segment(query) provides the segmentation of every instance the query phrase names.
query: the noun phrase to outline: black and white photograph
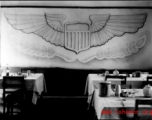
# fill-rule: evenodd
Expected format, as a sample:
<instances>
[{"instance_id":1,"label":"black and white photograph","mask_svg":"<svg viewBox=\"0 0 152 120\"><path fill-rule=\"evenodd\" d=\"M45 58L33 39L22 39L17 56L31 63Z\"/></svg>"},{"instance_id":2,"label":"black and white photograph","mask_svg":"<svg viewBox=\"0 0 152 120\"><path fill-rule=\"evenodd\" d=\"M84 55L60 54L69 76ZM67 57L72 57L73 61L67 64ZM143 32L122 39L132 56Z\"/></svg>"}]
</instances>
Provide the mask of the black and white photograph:
<instances>
[{"instance_id":1,"label":"black and white photograph","mask_svg":"<svg viewBox=\"0 0 152 120\"><path fill-rule=\"evenodd\" d=\"M104 0L99 1L0 1L0 88L0 120L10 120L35 119L37 118L55 120L77 120L81 119L90 120L148 120L152 119L152 21L152 0L130 0L126 1Z\"/></svg>"}]
</instances>

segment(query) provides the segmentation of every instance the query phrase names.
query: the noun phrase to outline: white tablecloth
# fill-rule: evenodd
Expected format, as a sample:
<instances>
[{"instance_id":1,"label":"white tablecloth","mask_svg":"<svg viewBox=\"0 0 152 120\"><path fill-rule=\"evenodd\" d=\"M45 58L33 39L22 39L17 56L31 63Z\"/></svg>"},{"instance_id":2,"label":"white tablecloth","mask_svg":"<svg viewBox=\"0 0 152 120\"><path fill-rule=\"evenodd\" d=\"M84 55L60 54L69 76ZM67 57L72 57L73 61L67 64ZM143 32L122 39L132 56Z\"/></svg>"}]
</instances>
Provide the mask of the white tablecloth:
<instances>
[{"instance_id":1,"label":"white tablecloth","mask_svg":"<svg viewBox=\"0 0 152 120\"><path fill-rule=\"evenodd\" d=\"M99 89L96 89L93 96L93 102L89 104L93 104L91 105L95 108L96 114L98 119L118 119L120 118L120 114L115 112L119 109L117 108L133 108L134 110L135 105L135 101L136 97L139 98L143 96L143 90L141 89L135 89L138 91L135 95L135 98L126 98L126 99L124 102L123 99L124 98L114 97L114 93L111 94L111 97L99 97ZM150 110L152 110L152 107L148 105L140 106L140 108L146 108L148 111L150 107ZM111 112L112 113L107 114L103 113L103 110L107 110ZM126 114L129 118L129 116L133 117L133 114ZM152 116L150 113L151 117L152 117ZM129 91L128 89L127 91ZM131 89L130 90L131 92Z\"/></svg>"},{"instance_id":2,"label":"white tablecloth","mask_svg":"<svg viewBox=\"0 0 152 120\"><path fill-rule=\"evenodd\" d=\"M32 100L33 104L36 104L37 102L37 98L38 98L36 94L34 93L37 92L40 96L43 91L46 92L47 92L45 80L43 73L35 73L37 74L32 74L26 78L25 79L25 85L27 90L36 91L32 93L34 94L33 95ZM0 97L2 97L3 89L0 89ZM3 78L4 77L0 76L0 84L2 82Z\"/></svg>"},{"instance_id":3,"label":"white tablecloth","mask_svg":"<svg viewBox=\"0 0 152 120\"><path fill-rule=\"evenodd\" d=\"M101 74L89 74L87 77L85 89L85 94L89 93L87 94L91 95L95 89L95 84L105 80L105 77L100 75ZM140 77L127 77L126 81L146 81L146 76L142 76ZM110 81L114 81L112 82L120 84L121 82L121 80L119 79L107 79Z\"/></svg>"}]
</instances>

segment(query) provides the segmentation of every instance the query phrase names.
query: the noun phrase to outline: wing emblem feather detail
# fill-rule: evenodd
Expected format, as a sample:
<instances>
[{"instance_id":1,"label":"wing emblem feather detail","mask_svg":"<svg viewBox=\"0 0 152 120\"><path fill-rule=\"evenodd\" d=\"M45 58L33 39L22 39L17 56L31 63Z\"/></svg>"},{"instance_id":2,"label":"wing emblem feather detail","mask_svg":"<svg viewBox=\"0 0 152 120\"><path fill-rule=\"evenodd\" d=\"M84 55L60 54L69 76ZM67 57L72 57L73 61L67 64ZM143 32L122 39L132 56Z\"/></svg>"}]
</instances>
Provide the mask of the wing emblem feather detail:
<instances>
[{"instance_id":1,"label":"wing emblem feather detail","mask_svg":"<svg viewBox=\"0 0 152 120\"><path fill-rule=\"evenodd\" d=\"M49 14L45 13L44 15L38 15L34 14L32 15L14 14L9 14L5 13L5 17L7 18L9 24L11 24L14 29L16 29L20 30L25 33L30 34L28 33L33 33L41 37L48 42L50 42L52 44L59 45L63 46L64 43L63 40L61 40L64 33L64 27L63 22L65 19L66 18L65 15L59 14ZM59 39L56 39L57 38ZM57 41L59 42L56 42Z\"/></svg>"},{"instance_id":2,"label":"wing emblem feather detail","mask_svg":"<svg viewBox=\"0 0 152 120\"><path fill-rule=\"evenodd\" d=\"M44 13L44 15L32 14L28 15L20 14L11 14L5 13L5 17L6 17L9 24L15 29L20 30L23 32L28 34L33 33L43 38L45 41L50 43L54 45L63 47L68 50L75 52L76 54L83 51L91 48L92 47L101 46L103 45L114 37L116 36L118 37L122 36L126 33L135 33L142 27L143 27L147 17L147 13L140 14L126 15L121 15L99 14L91 14L89 17L91 23L70 22L64 23L63 23L66 18L67 17L63 14L52 14Z\"/></svg>"},{"instance_id":3,"label":"wing emblem feather detail","mask_svg":"<svg viewBox=\"0 0 152 120\"><path fill-rule=\"evenodd\" d=\"M144 23L146 20L147 14L145 13L141 14L129 15L90 15L91 24L90 28L91 36L91 41L94 39L91 43L91 46L99 46L104 44L114 37L115 36L121 36L125 34L126 33L133 33L137 32L139 28L143 27ZM92 36L96 36L95 38Z\"/></svg>"}]
</instances>

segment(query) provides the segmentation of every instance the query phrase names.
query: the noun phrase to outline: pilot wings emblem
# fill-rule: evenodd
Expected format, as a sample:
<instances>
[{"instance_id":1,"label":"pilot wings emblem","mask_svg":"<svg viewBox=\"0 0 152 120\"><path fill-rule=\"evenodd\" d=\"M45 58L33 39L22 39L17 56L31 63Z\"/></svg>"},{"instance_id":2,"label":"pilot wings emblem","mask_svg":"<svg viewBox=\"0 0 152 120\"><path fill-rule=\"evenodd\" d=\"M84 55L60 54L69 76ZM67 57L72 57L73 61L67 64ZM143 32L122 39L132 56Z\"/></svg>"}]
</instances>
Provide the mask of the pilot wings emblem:
<instances>
[{"instance_id":1,"label":"pilot wings emblem","mask_svg":"<svg viewBox=\"0 0 152 120\"><path fill-rule=\"evenodd\" d=\"M133 33L137 32L139 28L143 27L146 20L147 14L145 13L141 14L127 15L121 15L99 14L93 14L89 16L90 22L90 23L75 22L71 22L63 23L66 18L66 16L62 14L50 14L46 13L43 15L39 15L33 14L29 15L17 14L9 14L5 13L5 17L6 17L9 24L11 24L14 29L16 29L20 30L25 33L30 34L28 33L33 33L41 37L46 41L54 45L64 47L64 48L72 51L78 54L78 53L91 48L92 47L99 46L103 45L111 39L116 36L121 36L125 34L126 33Z\"/></svg>"}]
</instances>

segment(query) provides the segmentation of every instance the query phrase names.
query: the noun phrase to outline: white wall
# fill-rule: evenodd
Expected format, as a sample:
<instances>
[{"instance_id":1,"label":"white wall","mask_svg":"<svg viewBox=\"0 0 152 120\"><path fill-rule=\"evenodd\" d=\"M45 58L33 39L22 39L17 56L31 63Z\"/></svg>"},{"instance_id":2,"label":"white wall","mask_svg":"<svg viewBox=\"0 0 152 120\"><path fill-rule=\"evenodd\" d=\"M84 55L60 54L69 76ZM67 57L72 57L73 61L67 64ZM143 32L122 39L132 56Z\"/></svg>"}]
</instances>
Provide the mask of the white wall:
<instances>
[{"instance_id":1,"label":"white wall","mask_svg":"<svg viewBox=\"0 0 152 120\"><path fill-rule=\"evenodd\" d=\"M112 9L102 9L92 10L88 9L84 10L80 9L79 12L75 12L75 10L65 9L54 10L50 9L45 9L45 6L86 6L90 7L94 6L99 7L127 7L125 6L132 7L152 7L152 2L150 1L110 1L63 1L65 2L59 1L12 1L6 2L8 1L2 1L3 11L1 21L4 24L0 27L3 29L1 37L2 38L0 42L1 46L3 42L3 47L1 48L0 63L2 63L2 66L6 66L8 64L13 67L61 67L90 69L99 68L97 69L104 68L112 69L117 68L124 68L128 69L133 68L147 68L151 67L151 59L152 61L151 53L152 47L151 32L152 27L150 23L152 19L152 11L143 9L137 10L139 9L133 10L129 9L125 11L125 10L121 9L119 10L117 9L113 11ZM147 43L139 49L137 53L132 53L131 55L120 58L114 59L103 59L99 57L102 55L97 56L96 54L102 49L106 50L109 46L115 45L115 47L118 47L116 42L109 41L106 46L98 47L94 47L79 54L76 54L60 46L53 46L52 44L48 44L44 39L31 33L30 34L26 34L20 30L14 29L11 24L9 24L4 14L5 11L11 12L15 10L15 14L19 12L25 14L39 14L43 15L45 11L51 14L56 13L63 13L67 16L65 21L68 22L73 21L73 18L79 18L80 21L91 22L87 17L91 14L116 14L120 13L124 14L137 13L142 13L148 11L149 14L144 27L136 33L132 34L126 34L121 37L116 37L112 40L118 41L120 45L128 44L131 42L140 40L144 37ZM33 46L38 48L40 53L42 54L46 52L45 45L49 48L50 47L49 51L52 56L50 54L50 59L45 56L41 57L37 54L37 55L26 54L29 52L21 50L21 47L13 46L12 41L18 45L25 45L25 47ZM39 9L37 8L23 8L20 6L39 6L44 7ZM58 53L55 57L51 48L53 48ZM6 8L3 6L12 6L12 8ZM13 8L13 6L17 6L20 8ZM73 14L72 11L75 13L77 14ZM31 44L30 42L34 42ZM42 47L43 44L43 49ZM137 50L137 45L136 48Z\"/></svg>"}]
</instances>

